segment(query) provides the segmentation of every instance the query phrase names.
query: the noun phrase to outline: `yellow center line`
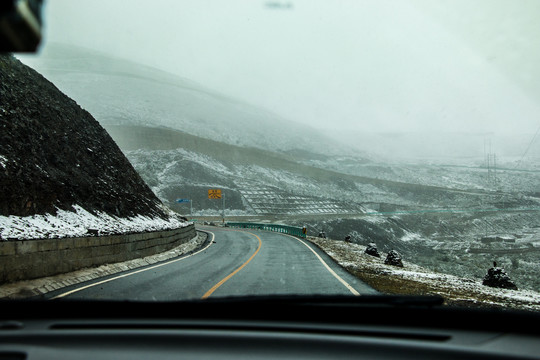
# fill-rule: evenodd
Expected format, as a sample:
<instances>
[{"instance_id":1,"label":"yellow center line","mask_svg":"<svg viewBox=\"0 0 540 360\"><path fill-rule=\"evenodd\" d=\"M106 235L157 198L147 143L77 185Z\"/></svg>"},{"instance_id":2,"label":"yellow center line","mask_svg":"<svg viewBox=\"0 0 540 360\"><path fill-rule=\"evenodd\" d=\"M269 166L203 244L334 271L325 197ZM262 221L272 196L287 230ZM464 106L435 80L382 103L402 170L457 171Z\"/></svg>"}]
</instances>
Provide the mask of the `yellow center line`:
<instances>
[{"instance_id":1,"label":"yellow center line","mask_svg":"<svg viewBox=\"0 0 540 360\"><path fill-rule=\"evenodd\" d=\"M203 295L201 299L206 299L222 285L232 277L246 266L257 254L261 248L262 244L260 237L252 233L244 231L240 231L254 236L258 239L259 243L259 245L257 249L248 260L244 263L238 268L230 274L224 278L216 284L209 290ZM230 230L233 231L238 231L236 230Z\"/></svg>"}]
</instances>

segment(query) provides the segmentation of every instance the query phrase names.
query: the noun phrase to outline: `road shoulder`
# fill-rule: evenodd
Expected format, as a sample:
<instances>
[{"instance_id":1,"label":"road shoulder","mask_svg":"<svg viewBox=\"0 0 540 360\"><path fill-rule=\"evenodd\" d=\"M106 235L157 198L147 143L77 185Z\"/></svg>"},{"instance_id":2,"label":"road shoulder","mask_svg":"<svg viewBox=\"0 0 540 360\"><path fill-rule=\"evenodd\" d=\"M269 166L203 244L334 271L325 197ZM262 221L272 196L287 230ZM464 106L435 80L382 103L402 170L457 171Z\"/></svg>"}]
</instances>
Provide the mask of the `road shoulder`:
<instances>
[{"instance_id":1,"label":"road shoulder","mask_svg":"<svg viewBox=\"0 0 540 360\"><path fill-rule=\"evenodd\" d=\"M60 274L48 277L11 283L0 285L0 299L6 300L11 299L21 299L37 297L41 297L50 292L71 286L82 284L86 282L151 265L166 261L176 257L183 256L198 250L206 244L209 235L203 231L197 230L197 236L185 243L175 248L165 252L142 258L116 263L103 265L93 268L87 268L68 273Z\"/></svg>"}]
</instances>

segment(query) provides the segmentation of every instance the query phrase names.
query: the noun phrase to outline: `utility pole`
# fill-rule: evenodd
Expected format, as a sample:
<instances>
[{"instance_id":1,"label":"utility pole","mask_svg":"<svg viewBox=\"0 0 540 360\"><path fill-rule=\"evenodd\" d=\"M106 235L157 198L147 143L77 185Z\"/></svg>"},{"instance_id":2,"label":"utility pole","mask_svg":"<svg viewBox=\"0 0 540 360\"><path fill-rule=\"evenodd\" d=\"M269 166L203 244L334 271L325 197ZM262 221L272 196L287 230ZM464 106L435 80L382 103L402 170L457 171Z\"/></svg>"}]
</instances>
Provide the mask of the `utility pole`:
<instances>
[{"instance_id":1,"label":"utility pole","mask_svg":"<svg viewBox=\"0 0 540 360\"><path fill-rule=\"evenodd\" d=\"M223 191L222 196L222 222L224 225L225 215L225 194Z\"/></svg>"},{"instance_id":2,"label":"utility pole","mask_svg":"<svg viewBox=\"0 0 540 360\"><path fill-rule=\"evenodd\" d=\"M493 153L491 139L487 139L487 143L484 136L484 156L485 166L487 169L487 182L488 186L492 188L497 185L496 161L496 154Z\"/></svg>"},{"instance_id":3,"label":"utility pole","mask_svg":"<svg viewBox=\"0 0 540 360\"><path fill-rule=\"evenodd\" d=\"M496 154L493 154L493 161L494 177L493 175L494 179L494 184L497 185L497 181L496 164Z\"/></svg>"},{"instance_id":4,"label":"utility pole","mask_svg":"<svg viewBox=\"0 0 540 360\"><path fill-rule=\"evenodd\" d=\"M489 139L489 144L488 161L488 182L491 187L492 180L492 176L491 161L492 157L491 150L491 139Z\"/></svg>"}]
</instances>

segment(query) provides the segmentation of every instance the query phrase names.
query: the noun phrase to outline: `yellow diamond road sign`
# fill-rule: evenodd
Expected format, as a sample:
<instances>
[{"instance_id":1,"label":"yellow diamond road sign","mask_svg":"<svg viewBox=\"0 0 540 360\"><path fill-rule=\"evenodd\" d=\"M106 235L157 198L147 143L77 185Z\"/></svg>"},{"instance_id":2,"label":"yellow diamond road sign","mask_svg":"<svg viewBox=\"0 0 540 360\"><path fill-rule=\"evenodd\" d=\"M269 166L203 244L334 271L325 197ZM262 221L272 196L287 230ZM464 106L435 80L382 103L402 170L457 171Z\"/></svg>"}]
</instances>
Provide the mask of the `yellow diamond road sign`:
<instances>
[{"instance_id":1,"label":"yellow diamond road sign","mask_svg":"<svg viewBox=\"0 0 540 360\"><path fill-rule=\"evenodd\" d=\"M208 198L211 199L221 199L221 189L209 189L208 192Z\"/></svg>"}]
</instances>

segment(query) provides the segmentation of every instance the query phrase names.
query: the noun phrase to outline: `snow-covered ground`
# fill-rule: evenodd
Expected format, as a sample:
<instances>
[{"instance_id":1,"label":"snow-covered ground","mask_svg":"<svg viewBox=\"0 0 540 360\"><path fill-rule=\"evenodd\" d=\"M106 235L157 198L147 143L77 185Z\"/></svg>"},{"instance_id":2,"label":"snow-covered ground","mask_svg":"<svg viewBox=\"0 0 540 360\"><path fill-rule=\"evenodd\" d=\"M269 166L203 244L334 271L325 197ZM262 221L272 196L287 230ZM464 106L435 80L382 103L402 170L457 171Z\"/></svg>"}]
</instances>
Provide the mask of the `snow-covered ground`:
<instances>
[{"instance_id":1,"label":"snow-covered ground","mask_svg":"<svg viewBox=\"0 0 540 360\"><path fill-rule=\"evenodd\" d=\"M23 217L17 216L0 216L0 240L14 240L77 237L89 235L89 230L98 230L100 235L168 230L187 226L190 223L185 221L169 210L165 209L169 216L168 219L154 218L139 216L128 218L121 218L101 212L93 214L78 206L74 206L72 211L58 210L56 215L47 214Z\"/></svg>"},{"instance_id":2,"label":"snow-covered ground","mask_svg":"<svg viewBox=\"0 0 540 360\"><path fill-rule=\"evenodd\" d=\"M390 287L383 283L391 280L394 284L393 290L397 293L410 294L413 288L422 289L422 294L441 295L448 304L472 306L482 305L486 306L507 307L517 309L540 311L540 293L528 290L511 290L494 288L482 285L482 278L466 278L435 272L403 260L404 268L384 264L386 253L381 253L381 258L377 258L364 253L366 246L334 240L309 237L308 239L314 243L327 253L338 263L352 273L370 275L374 276L382 289Z\"/></svg>"}]
</instances>

